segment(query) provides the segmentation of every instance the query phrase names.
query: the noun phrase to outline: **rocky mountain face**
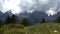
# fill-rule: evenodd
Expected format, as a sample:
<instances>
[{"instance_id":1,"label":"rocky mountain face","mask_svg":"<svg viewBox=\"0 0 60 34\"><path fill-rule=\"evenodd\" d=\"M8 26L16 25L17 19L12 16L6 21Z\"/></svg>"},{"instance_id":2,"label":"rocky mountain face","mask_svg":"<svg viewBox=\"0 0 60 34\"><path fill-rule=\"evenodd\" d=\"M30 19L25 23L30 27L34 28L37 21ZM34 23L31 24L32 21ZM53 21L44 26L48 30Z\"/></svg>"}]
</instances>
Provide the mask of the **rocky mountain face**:
<instances>
[{"instance_id":1,"label":"rocky mountain face","mask_svg":"<svg viewBox=\"0 0 60 34\"><path fill-rule=\"evenodd\" d=\"M10 16L11 18L12 14L10 10L5 13L3 13L0 15L0 19L2 23L4 23L7 17Z\"/></svg>"},{"instance_id":2,"label":"rocky mountain face","mask_svg":"<svg viewBox=\"0 0 60 34\"><path fill-rule=\"evenodd\" d=\"M33 13L29 13L27 12L21 13L17 15L16 15L18 20L20 20L25 17L26 18L28 19L30 23L29 22L30 25L34 24L39 23L41 22L43 18L48 22L55 22L58 15L59 16L60 16L60 12L59 11L56 15L50 16L48 16L45 12L41 11L34 11ZM4 23L6 18L9 14L10 18L12 15L11 10L7 11L7 12L3 14L4 13L0 12L0 18Z\"/></svg>"},{"instance_id":3,"label":"rocky mountain face","mask_svg":"<svg viewBox=\"0 0 60 34\"><path fill-rule=\"evenodd\" d=\"M0 10L0 15L2 15L3 14Z\"/></svg>"},{"instance_id":4,"label":"rocky mountain face","mask_svg":"<svg viewBox=\"0 0 60 34\"><path fill-rule=\"evenodd\" d=\"M48 16L45 12L41 11L34 11L33 13L29 13L25 12L26 13L21 13L18 15L20 19L21 18L26 17L29 21L31 26L33 24L40 23L41 22L43 18L49 23L56 22L56 19L59 15L60 17L60 12L59 12L56 14L52 16Z\"/></svg>"}]
</instances>

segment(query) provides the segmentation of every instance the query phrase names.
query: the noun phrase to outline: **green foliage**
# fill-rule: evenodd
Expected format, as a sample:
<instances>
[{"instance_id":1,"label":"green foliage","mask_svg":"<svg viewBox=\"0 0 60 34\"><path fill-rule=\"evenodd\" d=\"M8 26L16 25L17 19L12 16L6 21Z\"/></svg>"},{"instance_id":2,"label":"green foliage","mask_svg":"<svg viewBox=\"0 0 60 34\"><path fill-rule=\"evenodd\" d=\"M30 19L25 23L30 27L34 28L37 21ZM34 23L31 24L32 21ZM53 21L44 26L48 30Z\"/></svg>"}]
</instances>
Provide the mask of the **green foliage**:
<instances>
[{"instance_id":1,"label":"green foliage","mask_svg":"<svg viewBox=\"0 0 60 34\"><path fill-rule=\"evenodd\" d=\"M0 23L0 28L2 25L0 21Z\"/></svg>"},{"instance_id":2,"label":"green foliage","mask_svg":"<svg viewBox=\"0 0 60 34\"><path fill-rule=\"evenodd\" d=\"M0 22L1 24L1 20L0 18Z\"/></svg>"},{"instance_id":3,"label":"green foliage","mask_svg":"<svg viewBox=\"0 0 60 34\"><path fill-rule=\"evenodd\" d=\"M20 24L8 24L1 27L3 28L0 28L0 34L60 34L60 23L45 23L41 24L36 24L32 26L25 27ZM56 30L58 32L53 32Z\"/></svg>"},{"instance_id":4,"label":"green foliage","mask_svg":"<svg viewBox=\"0 0 60 34\"><path fill-rule=\"evenodd\" d=\"M49 23L51 24L45 23L43 24L38 24L31 26L27 27L26 30L28 31L27 34L60 34L60 23L54 23L56 24ZM53 32L56 30L58 32Z\"/></svg>"},{"instance_id":5,"label":"green foliage","mask_svg":"<svg viewBox=\"0 0 60 34\"><path fill-rule=\"evenodd\" d=\"M13 13L12 17L8 16L6 19L6 20L5 24L16 23L16 17Z\"/></svg>"},{"instance_id":6,"label":"green foliage","mask_svg":"<svg viewBox=\"0 0 60 34\"><path fill-rule=\"evenodd\" d=\"M20 24L6 24L8 25L3 25L1 29L0 27L0 33L3 34L25 34L24 26Z\"/></svg>"},{"instance_id":7,"label":"green foliage","mask_svg":"<svg viewBox=\"0 0 60 34\"><path fill-rule=\"evenodd\" d=\"M23 18L20 22L20 24L25 25L23 26L28 26L29 21L25 18Z\"/></svg>"},{"instance_id":8,"label":"green foliage","mask_svg":"<svg viewBox=\"0 0 60 34\"><path fill-rule=\"evenodd\" d=\"M5 25L6 24L11 23L11 17L9 15L6 19Z\"/></svg>"},{"instance_id":9,"label":"green foliage","mask_svg":"<svg viewBox=\"0 0 60 34\"><path fill-rule=\"evenodd\" d=\"M14 23L16 23L16 16L13 14L11 18L11 22Z\"/></svg>"},{"instance_id":10,"label":"green foliage","mask_svg":"<svg viewBox=\"0 0 60 34\"><path fill-rule=\"evenodd\" d=\"M57 17L57 22L60 23L60 16Z\"/></svg>"},{"instance_id":11,"label":"green foliage","mask_svg":"<svg viewBox=\"0 0 60 34\"><path fill-rule=\"evenodd\" d=\"M43 18L41 22L42 23L46 23L45 19Z\"/></svg>"}]
</instances>

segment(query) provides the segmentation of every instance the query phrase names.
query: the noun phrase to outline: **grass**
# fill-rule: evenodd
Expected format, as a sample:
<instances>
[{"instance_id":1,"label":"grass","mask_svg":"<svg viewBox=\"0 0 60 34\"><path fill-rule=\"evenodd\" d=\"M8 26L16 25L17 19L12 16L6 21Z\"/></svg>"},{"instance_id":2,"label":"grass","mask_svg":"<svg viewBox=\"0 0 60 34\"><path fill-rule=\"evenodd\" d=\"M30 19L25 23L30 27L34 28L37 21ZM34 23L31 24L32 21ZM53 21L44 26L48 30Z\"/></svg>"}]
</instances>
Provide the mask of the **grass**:
<instances>
[{"instance_id":1,"label":"grass","mask_svg":"<svg viewBox=\"0 0 60 34\"><path fill-rule=\"evenodd\" d=\"M41 24L39 23L37 24L36 24L32 26L25 27L19 24L13 24L3 25L0 29L0 34L60 34L60 23L45 23Z\"/></svg>"}]
</instances>

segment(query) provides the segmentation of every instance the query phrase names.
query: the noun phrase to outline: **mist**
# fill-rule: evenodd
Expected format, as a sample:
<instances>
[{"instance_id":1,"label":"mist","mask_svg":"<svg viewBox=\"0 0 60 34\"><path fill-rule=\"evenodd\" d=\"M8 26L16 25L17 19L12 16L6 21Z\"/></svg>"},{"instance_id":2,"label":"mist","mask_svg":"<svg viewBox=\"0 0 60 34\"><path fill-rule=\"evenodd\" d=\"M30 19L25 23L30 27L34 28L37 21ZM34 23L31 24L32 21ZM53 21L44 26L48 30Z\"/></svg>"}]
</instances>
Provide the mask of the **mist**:
<instances>
[{"instance_id":1,"label":"mist","mask_svg":"<svg viewBox=\"0 0 60 34\"><path fill-rule=\"evenodd\" d=\"M12 10L12 13L15 14L17 13L18 14L22 12L27 12L31 13L35 10L40 11L44 11L45 13L49 15L50 13L52 15L57 14L57 12L60 12L60 0L0 0L0 11L2 11L4 13L9 10ZM51 10L51 8L52 8L52 9ZM48 13L49 13L49 14L48 14Z\"/></svg>"}]
</instances>

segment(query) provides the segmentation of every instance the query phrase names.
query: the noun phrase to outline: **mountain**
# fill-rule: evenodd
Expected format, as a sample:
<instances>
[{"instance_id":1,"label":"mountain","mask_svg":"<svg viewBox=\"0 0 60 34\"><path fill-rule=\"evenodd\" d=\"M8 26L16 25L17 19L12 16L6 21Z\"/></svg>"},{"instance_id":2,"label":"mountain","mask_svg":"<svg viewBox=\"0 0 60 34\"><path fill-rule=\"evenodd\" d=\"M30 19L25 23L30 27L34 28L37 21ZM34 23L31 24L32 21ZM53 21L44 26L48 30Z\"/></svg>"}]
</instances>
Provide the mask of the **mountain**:
<instances>
[{"instance_id":1,"label":"mountain","mask_svg":"<svg viewBox=\"0 0 60 34\"><path fill-rule=\"evenodd\" d=\"M32 13L25 12L21 13L20 12L17 16L16 14L17 18L16 17L17 21L21 20L23 18L27 18L29 21L30 22L29 25L34 25L32 24L40 23L41 22L43 18L48 22L50 23L55 22L56 22L57 15L58 16L60 16L60 12L59 12L56 14L52 16L51 15L49 16L43 11L36 11L36 10ZM7 16L10 16L11 18L12 14L11 10L7 11L6 13L2 13L0 10L0 18L2 22L3 20L3 24L4 23Z\"/></svg>"},{"instance_id":2,"label":"mountain","mask_svg":"<svg viewBox=\"0 0 60 34\"><path fill-rule=\"evenodd\" d=\"M17 15L19 19L26 18L24 17L28 18L29 17L31 13L25 12L23 13L21 13Z\"/></svg>"},{"instance_id":3,"label":"mountain","mask_svg":"<svg viewBox=\"0 0 60 34\"><path fill-rule=\"evenodd\" d=\"M3 14L1 10L0 13L1 16Z\"/></svg>"},{"instance_id":4,"label":"mountain","mask_svg":"<svg viewBox=\"0 0 60 34\"><path fill-rule=\"evenodd\" d=\"M4 18L8 16L8 15L11 16L12 16L12 12L10 10L8 11L7 12L2 14L1 16L0 14L0 18Z\"/></svg>"},{"instance_id":5,"label":"mountain","mask_svg":"<svg viewBox=\"0 0 60 34\"><path fill-rule=\"evenodd\" d=\"M29 22L30 25L41 22L42 18L47 18L49 16L47 14L42 11L33 11L35 12L31 13L26 12L18 14L18 19L20 19L20 20L25 17L29 20L30 24Z\"/></svg>"},{"instance_id":6,"label":"mountain","mask_svg":"<svg viewBox=\"0 0 60 34\"><path fill-rule=\"evenodd\" d=\"M43 18L49 23L56 22L57 16L60 16L60 12L59 12L56 14L52 16L51 15L49 16L43 11L35 11L32 13L26 13L28 12L21 13L17 16L19 16L19 18L23 19L21 18L26 17L29 21L30 23L28 24L32 25L38 23L40 23L41 22Z\"/></svg>"},{"instance_id":7,"label":"mountain","mask_svg":"<svg viewBox=\"0 0 60 34\"><path fill-rule=\"evenodd\" d=\"M30 18L28 18L31 24L33 24L41 22L42 19L47 17L47 14L42 11L35 11L28 17Z\"/></svg>"},{"instance_id":8,"label":"mountain","mask_svg":"<svg viewBox=\"0 0 60 34\"><path fill-rule=\"evenodd\" d=\"M0 19L2 22L3 23L4 23L6 18L9 16L10 16L11 18L12 14L11 10L7 11L7 12L2 14L1 16L0 14Z\"/></svg>"}]
</instances>

